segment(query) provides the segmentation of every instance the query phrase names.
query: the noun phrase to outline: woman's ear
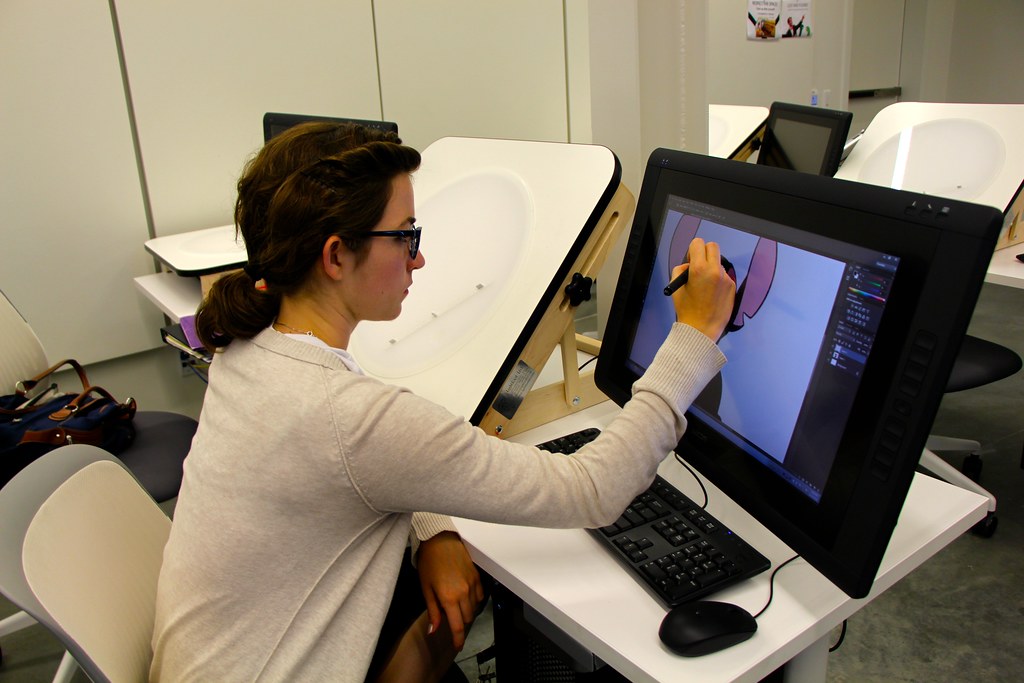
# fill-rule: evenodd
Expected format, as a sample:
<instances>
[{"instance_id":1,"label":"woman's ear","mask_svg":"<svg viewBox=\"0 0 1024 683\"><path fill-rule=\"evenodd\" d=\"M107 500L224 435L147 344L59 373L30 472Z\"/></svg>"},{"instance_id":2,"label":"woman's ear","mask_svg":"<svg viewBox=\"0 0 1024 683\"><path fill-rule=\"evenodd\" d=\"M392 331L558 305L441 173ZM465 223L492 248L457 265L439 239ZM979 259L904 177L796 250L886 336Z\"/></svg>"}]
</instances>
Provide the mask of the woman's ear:
<instances>
[{"instance_id":1,"label":"woman's ear","mask_svg":"<svg viewBox=\"0 0 1024 683\"><path fill-rule=\"evenodd\" d=\"M339 236L333 235L325 241L322 251L321 260L323 269L326 275L334 280L340 279L342 272L342 265L344 260L344 256L348 249Z\"/></svg>"}]
</instances>

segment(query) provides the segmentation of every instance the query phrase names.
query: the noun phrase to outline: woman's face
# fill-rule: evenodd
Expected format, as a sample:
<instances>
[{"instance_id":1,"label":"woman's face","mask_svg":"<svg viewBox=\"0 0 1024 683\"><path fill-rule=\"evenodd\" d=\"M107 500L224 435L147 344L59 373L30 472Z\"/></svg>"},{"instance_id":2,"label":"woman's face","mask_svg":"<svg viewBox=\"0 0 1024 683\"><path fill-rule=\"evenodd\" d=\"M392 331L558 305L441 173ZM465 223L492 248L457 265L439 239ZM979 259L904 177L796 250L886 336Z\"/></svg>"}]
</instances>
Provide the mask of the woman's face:
<instances>
[{"instance_id":1,"label":"woman's face","mask_svg":"<svg viewBox=\"0 0 1024 683\"><path fill-rule=\"evenodd\" d=\"M357 264L350 251L350 276L343 281L345 299L356 322L363 320L391 320L397 317L401 311L402 303L412 283L412 272L424 266L425 260L421 249L414 260L409 257L408 241L401 237L369 238L365 258ZM413 225L415 212L413 188L410 176L403 173L392 180L392 195L380 223L375 227L374 231L410 229Z\"/></svg>"}]
</instances>

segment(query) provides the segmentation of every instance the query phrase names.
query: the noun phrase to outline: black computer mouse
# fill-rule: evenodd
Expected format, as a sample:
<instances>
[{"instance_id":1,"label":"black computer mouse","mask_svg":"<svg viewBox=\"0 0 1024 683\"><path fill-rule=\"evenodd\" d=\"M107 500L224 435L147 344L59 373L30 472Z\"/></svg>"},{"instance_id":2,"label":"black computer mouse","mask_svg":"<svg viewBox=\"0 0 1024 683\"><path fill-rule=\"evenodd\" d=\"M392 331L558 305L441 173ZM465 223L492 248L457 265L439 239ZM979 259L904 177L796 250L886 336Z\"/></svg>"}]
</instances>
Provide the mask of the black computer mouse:
<instances>
[{"instance_id":1,"label":"black computer mouse","mask_svg":"<svg viewBox=\"0 0 1024 683\"><path fill-rule=\"evenodd\" d=\"M698 601L681 605L671 609L662 621L659 631L660 640L672 651L683 656L698 656L713 653L749 639L757 631L757 623L753 616L741 607L727 603L712 601Z\"/></svg>"}]
</instances>

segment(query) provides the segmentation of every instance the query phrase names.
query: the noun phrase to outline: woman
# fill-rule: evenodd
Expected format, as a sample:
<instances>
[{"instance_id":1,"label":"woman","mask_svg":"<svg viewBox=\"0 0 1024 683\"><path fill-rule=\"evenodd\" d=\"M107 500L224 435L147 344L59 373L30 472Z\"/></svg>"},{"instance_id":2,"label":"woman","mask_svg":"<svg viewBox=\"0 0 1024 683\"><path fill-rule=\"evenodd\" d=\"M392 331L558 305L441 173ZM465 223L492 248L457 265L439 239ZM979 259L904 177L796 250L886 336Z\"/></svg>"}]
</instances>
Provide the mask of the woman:
<instances>
[{"instance_id":1,"label":"woman","mask_svg":"<svg viewBox=\"0 0 1024 683\"><path fill-rule=\"evenodd\" d=\"M571 528L605 526L652 480L657 466L678 441L685 426L684 409L725 361L715 344L730 315L735 287L721 267L717 245L694 240L689 255L690 282L674 295L679 320L627 406L594 442L567 458L495 439L431 402L363 375L345 349L359 321L395 319L425 257L419 250L411 175L420 162L415 150L362 131L347 148L289 174L273 188L257 183L274 153L274 140L251 161L239 183L236 217L250 259L244 271L219 279L198 313L197 325L206 345L217 350L199 427L188 459L159 583L152 680L331 680L438 680L462 645L453 634L470 622L481 594L472 586L442 620L424 612L383 654L379 667L369 670L412 525L425 524L415 510L507 523ZM430 528L415 530L418 538L432 537Z\"/></svg>"}]
</instances>

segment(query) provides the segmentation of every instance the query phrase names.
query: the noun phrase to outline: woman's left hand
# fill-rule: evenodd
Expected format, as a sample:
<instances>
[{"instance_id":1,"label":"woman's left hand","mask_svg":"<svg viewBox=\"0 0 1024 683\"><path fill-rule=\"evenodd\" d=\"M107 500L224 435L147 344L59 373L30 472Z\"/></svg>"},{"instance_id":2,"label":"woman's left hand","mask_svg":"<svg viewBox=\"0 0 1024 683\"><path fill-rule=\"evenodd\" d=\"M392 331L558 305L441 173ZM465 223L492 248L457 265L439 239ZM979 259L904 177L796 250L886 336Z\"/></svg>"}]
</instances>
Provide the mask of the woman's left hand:
<instances>
[{"instance_id":1,"label":"woman's left hand","mask_svg":"<svg viewBox=\"0 0 1024 683\"><path fill-rule=\"evenodd\" d=\"M468 628L472 623L485 596L478 571L458 534L447 530L420 543L416 563L427 608L431 633L436 633L441 626L441 618L447 618L456 651L463 649Z\"/></svg>"}]
</instances>

